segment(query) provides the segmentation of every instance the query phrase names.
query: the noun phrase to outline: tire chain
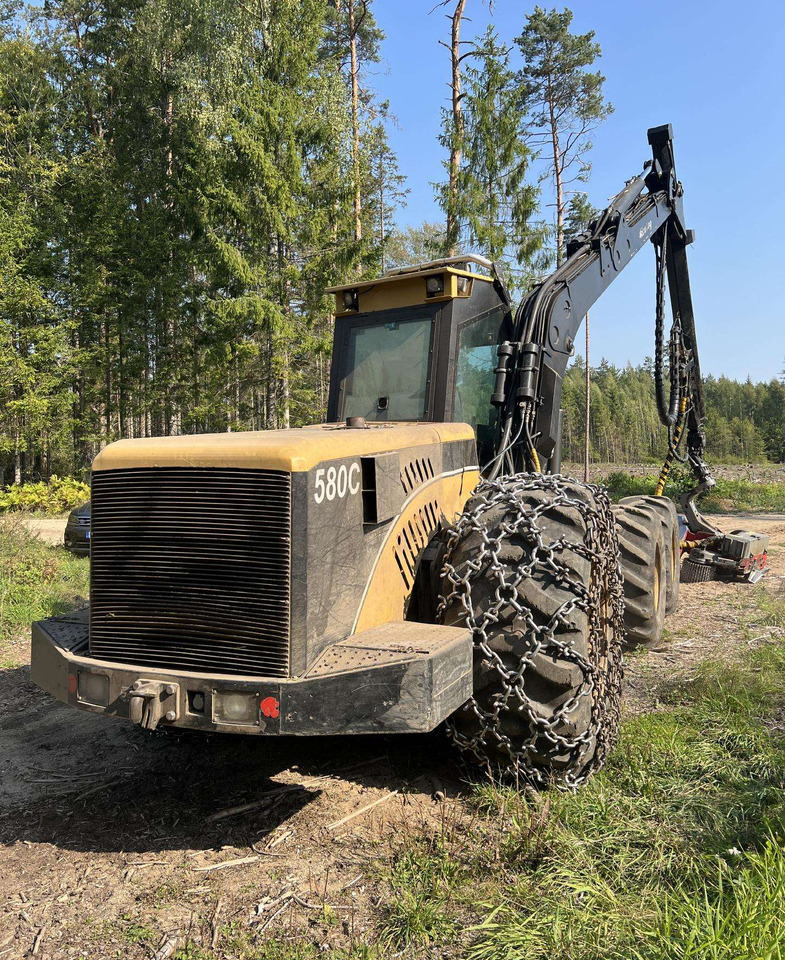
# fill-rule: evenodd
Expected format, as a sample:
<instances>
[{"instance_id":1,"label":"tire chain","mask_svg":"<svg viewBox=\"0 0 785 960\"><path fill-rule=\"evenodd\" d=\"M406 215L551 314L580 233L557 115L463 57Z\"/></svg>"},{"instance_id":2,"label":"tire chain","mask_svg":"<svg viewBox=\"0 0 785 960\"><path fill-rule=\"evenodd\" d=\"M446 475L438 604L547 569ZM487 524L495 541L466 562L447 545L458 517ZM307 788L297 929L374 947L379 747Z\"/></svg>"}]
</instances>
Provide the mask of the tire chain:
<instances>
[{"instance_id":1,"label":"tire chain","mask_svg":"<svg viewBox=\"0 0 785 960\"><path fill-rule=\"evenodd\" d=\"M502 683L493 711L484 711L473 696L462 709L473 710L479 723L478 733L468 737L448 722L448 732L459 748L473 754L488 768L492 763L485 743L511 757L505 769L520 781L539 788L552 784L573 791L600 767L615 744L618 732L622 675L623 583L611 503L604 488L555 475L520 474L493 481L482 481L473 494L472 505L447 532L446 552L441 574L444 584L436 619L442 623L448 604L460 602L464 624L473 631L475 649L482 655L482 665L495 669ZM583 677L574 695L547 720L537 714L524 690L524 675L538 652L553 655L578 665ZM517 588L539 565L573 594L544 625L538 625ZM517 627L533 639L529 650L522 656L516 669L509 670L499 655L490 648L489 633L510 604L516 612ZM569 507L579 512L587 529L582 542L571 542L564 537L548 541L540 525L541 518L556 507ZM557 636L557 630L575 608L587 613L589 659ZM553 749L578 753L570 770L556 775L532 764L530 756L544 738ZM593 698L589 729L572 739L557 732L555 728L575 710L585 696ZM503 542L514 535L530 545L531 558L512 572L498 559ZM512 709L528 720L529 736L521 745L514 745L502 729L501 714ZM472 582L492 576L497 580L494 604L479 614L472 600ZM474 531L482 536L482 548L476 556L456 567L450 561L457 543ZM559 555L566 549L590 560L590 588L574 578ZM508 511L498 536L490 536L483 521L486 512L502 505ZM578 485L591 494L597 508L574 496L568 485ZM544 503L533 506L525 500L530 493L543 491L552 495ZM595 752L585 765L581 762L594 744ZM605 670L595 665L605 660Z\"/></svg>"}]
</instances>

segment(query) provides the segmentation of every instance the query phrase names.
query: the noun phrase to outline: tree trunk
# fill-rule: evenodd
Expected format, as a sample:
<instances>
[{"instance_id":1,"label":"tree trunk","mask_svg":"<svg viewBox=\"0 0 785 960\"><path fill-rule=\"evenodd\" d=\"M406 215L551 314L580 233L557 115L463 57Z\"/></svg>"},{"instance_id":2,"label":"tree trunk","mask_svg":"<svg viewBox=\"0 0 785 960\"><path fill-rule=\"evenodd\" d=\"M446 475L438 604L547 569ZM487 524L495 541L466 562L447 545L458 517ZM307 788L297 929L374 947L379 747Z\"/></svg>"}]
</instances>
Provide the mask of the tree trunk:
<instances>
[{"instance_id":1,"label":"tree trunk","mask_svg":"<svg viewBox=\"0 0 785 960\"><path fill-rule=\"evenodd\" d=\"M21 441L19 429L17 424L14 431L14 483L19 486L22 482L22 462Z\"/></svg>"},{"instance_id":2,"label":"tree trunk","mask_svg":"<svg viewBox=\"0 0 785 960\"><path fill-rule=\"evenodd\" d=\"M359 243L362 239L361 202L360 153L359 105L359 88L356 29L354 4L356 0L348 0L349 43L350 49L351 110L352 120L352 155L354 186L353 212L354 220L354 240Z\"/></svg>"},{"instance_id":3,"label":"tree trunk","mask_svg":"<svg viewBox=\"0 0 785 960\"><path fill-rule=\"evenodd\" d=\"M455 256L458 235L457 203L458 199L458 179L461 161L464 126L461 101L462 100L460 62L460 31L466 0L457 0L456 7L451 19L451 53L452 135L450 145L448 200L446 226L447 251L449 256Z\"/></svg>"},{"instance_id":4,"label":"tree trunk","mask_svg":"<svg viewBox=\"0 0 785 960\"><path fill-rule=\"evenodd\" d=\"M386 257L385 246L386 234L385 211L385 195L384 188L385 184L384 175L384 156L380 148L379 157L379 238L381 248L382 266L382 274L386 269Z\"/></svg>"},{"instance_id":5,"label":"tree trunk","mask_svg":"<svg viewBox=\"0 0 785 960\"><path fill-rule=\"evenodd\" d=\"M554 95L549 81L547 94L555 184L556 192L557 238L557 267L562 264L564 256L564 197L561 166L562 162L557 123L555 113Z\"/></svg>"}]
</instances>

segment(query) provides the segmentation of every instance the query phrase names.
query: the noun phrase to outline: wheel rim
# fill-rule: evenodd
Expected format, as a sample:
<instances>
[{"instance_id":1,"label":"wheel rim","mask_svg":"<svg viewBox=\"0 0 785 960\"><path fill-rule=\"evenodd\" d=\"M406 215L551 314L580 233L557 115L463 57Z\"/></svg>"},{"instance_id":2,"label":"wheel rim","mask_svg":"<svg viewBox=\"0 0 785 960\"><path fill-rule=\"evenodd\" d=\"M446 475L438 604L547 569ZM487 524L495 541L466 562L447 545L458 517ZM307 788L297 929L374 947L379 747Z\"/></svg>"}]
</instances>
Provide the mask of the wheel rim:
<instances>
[{"instance_id":1,"label":"wheel rim","mask_svg":"<svg viewBox=\"0 0 785 960\"><path fill-rule=\"evenodd\" d=\"M654 605L655 613L659 612L661 597L661 574L662 558L659 544L656 549L655 558L654 583Z\"/></svg>"}]
</instances>

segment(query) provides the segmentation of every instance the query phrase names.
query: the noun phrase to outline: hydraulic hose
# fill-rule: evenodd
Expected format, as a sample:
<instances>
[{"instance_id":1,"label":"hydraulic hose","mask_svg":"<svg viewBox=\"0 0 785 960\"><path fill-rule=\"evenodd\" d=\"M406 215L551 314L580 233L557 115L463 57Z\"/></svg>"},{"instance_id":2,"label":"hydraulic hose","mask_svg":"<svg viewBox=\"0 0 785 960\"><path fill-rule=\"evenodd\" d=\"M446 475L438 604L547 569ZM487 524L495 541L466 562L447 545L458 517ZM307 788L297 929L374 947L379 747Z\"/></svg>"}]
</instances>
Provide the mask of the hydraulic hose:
<instances>
[{"instance_id":1,"label":"hydraulic hose","mask_svg":"<svg viewBox=\"0 0 785 960\"><path fill-rule=\"evenodd\" d=\"M665 393L664 358L665 289L667 248L667 225L663 232L661 246L655 247L656 265L656 288L655 343L654 374L657 409L661 423L669 428L674 426L678 420L681 397L677 366L678 362L677 348L672 337L670 347L670 395L667 401Z\"/></svg>"}]
</instances>

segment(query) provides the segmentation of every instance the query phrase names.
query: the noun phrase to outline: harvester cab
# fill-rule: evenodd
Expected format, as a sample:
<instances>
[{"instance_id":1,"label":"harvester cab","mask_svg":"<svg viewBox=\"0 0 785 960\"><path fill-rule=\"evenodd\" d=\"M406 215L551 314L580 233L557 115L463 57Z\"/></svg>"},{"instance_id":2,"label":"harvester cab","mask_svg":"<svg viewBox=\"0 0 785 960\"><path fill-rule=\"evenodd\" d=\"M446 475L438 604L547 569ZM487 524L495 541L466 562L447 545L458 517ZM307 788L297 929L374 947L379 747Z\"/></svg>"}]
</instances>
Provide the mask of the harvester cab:
<instances>
[{"instance_id":1,"label":"harvester cab","mask_svg":"<svg viewBox=\"0 0 785 960\"><path fill-rule=\"evenodd\" d=\"M512 337L512 306L506 288L494 265L483 257L470 255L453 257L392 271L378 279L330 288L336 299L334 344L327 420L349 424L427 421L470 424L475 432L480 466L491 460L496 441L497 411L492 402L498 346Z\"/></svg>"},{"instance_id":2,"label":"harvester cab","mask_svg":"<svg viewBox=\"0 0 785 960\"><path fill-rule=\"evenodd\" d=\"M494 265L478 256L455 256L335 287L335 334L327 424L286 430L121 440L106 447L93 462L90 610L33 624L32 678L74 708L126 719L148 729L167 726L260 736L427 732L446 721L453 740L470 758L537 784L578 785L600 765L617 738L622 644L656 640L678 599L680 535L675 507L661 496L635 497L612 507L604 490L560 476L561 383L583 315L641 247L654 243L657 267L656 399L670 439L662 485L684 438L700 490L714 483L703 459L703 406L686 256L692 235L683 224L682 189L675 175L670 126L648 131L653 156L569 250L566 262L534 288L516 310ZM667 276L673 313L667 397L662 344ZM694 508L694 494L687 499L692 528L715 533Z\"/></svg>"}]
</instances>

